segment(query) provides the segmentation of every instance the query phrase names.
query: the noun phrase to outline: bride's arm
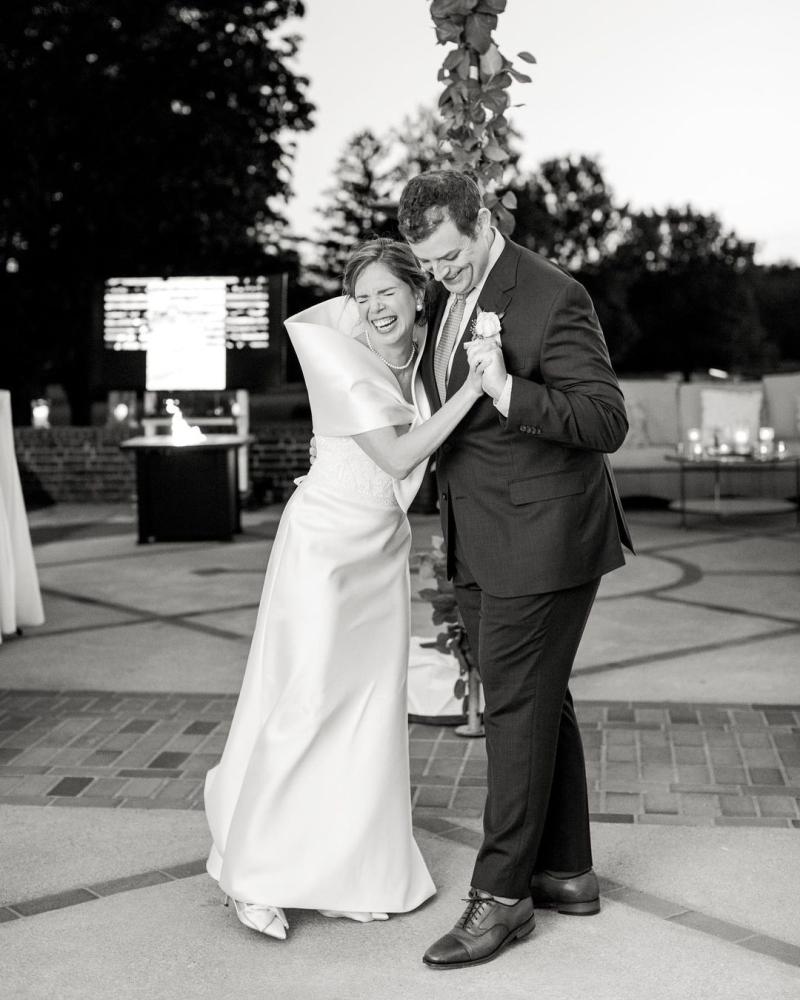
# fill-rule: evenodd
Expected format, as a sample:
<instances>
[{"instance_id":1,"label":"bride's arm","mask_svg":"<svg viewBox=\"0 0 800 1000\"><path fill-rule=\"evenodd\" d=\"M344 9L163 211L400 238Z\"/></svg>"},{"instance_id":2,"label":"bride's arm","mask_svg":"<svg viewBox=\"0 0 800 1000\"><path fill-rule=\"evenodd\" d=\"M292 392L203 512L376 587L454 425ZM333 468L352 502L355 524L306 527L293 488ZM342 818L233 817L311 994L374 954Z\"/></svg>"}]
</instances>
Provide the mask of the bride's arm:
<instances>
[{"instance_id":1,"label":"bride's arm","mask_svg":"<svg viewBox=\"0 0 800 1000\"><path fill-rule=\"evenodd\" d=\"M482 394L481 383L481 372L491 361L491 355L489 350L473 355L470 374L465 382L445 404L428 419L411 430L406 432L395 426L382 427L353 436L354 440L371 459L392 478L402 480L421 462L432 454L446 439Z\"/></svg>"}]
</instances>

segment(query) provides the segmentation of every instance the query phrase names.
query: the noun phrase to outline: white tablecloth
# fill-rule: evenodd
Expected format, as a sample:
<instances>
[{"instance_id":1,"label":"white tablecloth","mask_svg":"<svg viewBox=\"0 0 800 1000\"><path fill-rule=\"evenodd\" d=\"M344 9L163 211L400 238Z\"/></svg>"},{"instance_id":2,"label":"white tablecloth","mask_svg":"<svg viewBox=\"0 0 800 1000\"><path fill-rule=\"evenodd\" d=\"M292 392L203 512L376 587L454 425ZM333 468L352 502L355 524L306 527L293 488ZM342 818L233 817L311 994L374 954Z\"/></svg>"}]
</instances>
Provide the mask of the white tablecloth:
<instances>
[{"instance_id":1,"label":"white tablecloth","mask_svg":"<svg viewBox=\"0 0 800 1000\"><path fill-rule=\"evenodd\" d=\"M3 633L12 634L20 627L43 624L44 615L14 447L10 393L0 389L0 643Z\"/></svg>"}]
</instances>

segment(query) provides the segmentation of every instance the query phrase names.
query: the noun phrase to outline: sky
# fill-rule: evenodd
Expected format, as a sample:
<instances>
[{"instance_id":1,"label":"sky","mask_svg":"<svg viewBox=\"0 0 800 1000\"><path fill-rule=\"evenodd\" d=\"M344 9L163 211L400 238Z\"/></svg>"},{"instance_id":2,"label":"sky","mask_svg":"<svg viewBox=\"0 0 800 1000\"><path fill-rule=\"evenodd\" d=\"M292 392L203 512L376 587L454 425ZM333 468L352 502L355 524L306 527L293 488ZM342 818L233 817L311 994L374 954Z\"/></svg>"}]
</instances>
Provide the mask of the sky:
<instances>
[{"instance_id":1,"label":"sky","mask_svg":"<svg viewBox=\"0 0 800 1000\"><path fill-rule=\"evenodd\" d=\"M697 210L715 213L742 238L756 242L759 263L800 259L800 0L547 0L509 0L494 35L501 51L510 58L525 49L538 59L534 68L516 59L515 67L533 76L533 84L513 84L511 120L523 137L522 169L533 169L543 160L572 153L596 157L616 198L636 210L690 205ZM310 78L309 99L317 106L314 131L298 137L289 219L298 234L312 234L321 223L316 212L333 180L333 167L348 138L365 127L381 134L423 105L434 106L441 89L435 75L448 49L436 44L427 0L305 0L306 15L287 24L303 38L294 68Z\"/></svg>"}]
</instances>

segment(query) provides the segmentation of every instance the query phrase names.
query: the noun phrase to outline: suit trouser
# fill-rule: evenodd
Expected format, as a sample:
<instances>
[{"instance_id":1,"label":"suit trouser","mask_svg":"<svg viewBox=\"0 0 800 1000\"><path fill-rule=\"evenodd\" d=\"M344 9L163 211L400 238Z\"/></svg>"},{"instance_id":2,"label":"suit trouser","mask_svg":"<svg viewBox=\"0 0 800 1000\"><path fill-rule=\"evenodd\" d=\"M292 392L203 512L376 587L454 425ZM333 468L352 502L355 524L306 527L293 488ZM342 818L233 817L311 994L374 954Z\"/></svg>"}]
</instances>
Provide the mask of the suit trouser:
<instances>
[{"instance_id":1,"label":"suit trouser","mask_svg":"<svg viewBox=\"0 0 800 1000\"><path fill-rule=\"evenodd\" d=\"M573 661L600 582L598 578L580 586L550 593L503 598L493 596L478 588L456 540L454 574L456 597L472 649L476 652L484 693L484 720L488 765L488 794L484 814L484 839L475 864L472 886L498 895L519 898L529 894L531 876L538 870L579 873L592 866L585 764L581 739L568 684Z\"/></svg>"}]
</instances>

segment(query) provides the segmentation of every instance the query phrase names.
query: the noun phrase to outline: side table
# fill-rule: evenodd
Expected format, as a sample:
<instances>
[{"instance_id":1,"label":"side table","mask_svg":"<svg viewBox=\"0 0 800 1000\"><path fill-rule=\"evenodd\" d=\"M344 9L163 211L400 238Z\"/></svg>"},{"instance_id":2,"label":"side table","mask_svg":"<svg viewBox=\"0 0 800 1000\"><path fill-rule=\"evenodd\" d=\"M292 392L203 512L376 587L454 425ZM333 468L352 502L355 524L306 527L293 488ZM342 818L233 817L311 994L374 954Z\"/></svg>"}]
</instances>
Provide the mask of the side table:
<instances>
[{"instance_id":1,"label":"side table","mask_svg":"<svg viewBox=\"0 0 800 1000\"><path fill-rule=\"evenodd\" d=\"M120 448L135 452L138 519L138 540L140 544L157 541L221 540L230 541L234 533L241 532L237 468L239 448L253 439L243 435L218 434L207 436L204 440L187 444L177 444L171 436L135 437L121 443Z\"/></svg>"},{"instance_id":2,"label":"side table","mask_svg":"<svg viewBox=\"0 0 800 1000\"><path fill-rule=\"evenodd\" d=\"M670 503L669 508L681 513L681 525L686 527L686 514L713 515L720 519L727 515L746 515L783 513L795 511L796 521L800 526L800 455L790 453L780 456L760 458L732 454L723 456L707 455L697 458L669 453L664 458L679 464L679 499ZM722 473L744 471L762 474L776 467L794 467L796 501L776 498L758 497L726 497L721 494ZM686 478L691 472L713 471L713 496L706 498L686 499Z\"/></svg>"}]
</instances>

